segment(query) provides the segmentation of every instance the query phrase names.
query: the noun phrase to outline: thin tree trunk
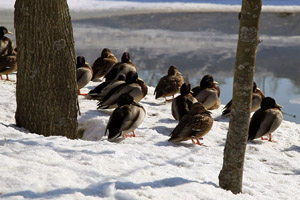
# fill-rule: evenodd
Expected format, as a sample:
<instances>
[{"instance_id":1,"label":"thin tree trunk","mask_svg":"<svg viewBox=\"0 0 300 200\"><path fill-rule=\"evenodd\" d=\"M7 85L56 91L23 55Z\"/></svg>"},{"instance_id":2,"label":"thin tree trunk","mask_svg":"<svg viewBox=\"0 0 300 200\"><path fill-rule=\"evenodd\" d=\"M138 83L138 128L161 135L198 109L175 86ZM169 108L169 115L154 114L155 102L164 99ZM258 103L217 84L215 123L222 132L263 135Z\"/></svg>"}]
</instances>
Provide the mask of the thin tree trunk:
<instances>
[{"instance_id":1,"label":"thin tree trunk","mask_svg":"<svg viewBox=\"0 0 300 200\"><path fill-rule=\"evenodd\" d=\"M68 7L67 0L16 0L14 22L15 20L16 39L18 51L18 67L16 93L17 107L15 117L17 125L25 128L32 132L46 136L55 135L62 135L71 138L77 138L77 92L74 43L72 25Z\"/></svg>"},{"instance_id":2,"label":"thin tree trunk","mask_svg":"<svg viewBox=\"0 0 300 200\"><path fill-rule=\"evenodd\" d=\"M259 23L262 4L262 0L242 0L242 8L240 18L239 36L236 59L235 68L233 90L233 95L231 115L230 119L228 132L224 152L224 157L222 170L220 171L219 178L219 184L221 188L232 191L235 194L242 192L242 186L243 170L246 147L247 143L250 113L250 107L252 99L252 89L255 66L257 46L260 43L259 38Z\"/></svg>"}]
</instances>

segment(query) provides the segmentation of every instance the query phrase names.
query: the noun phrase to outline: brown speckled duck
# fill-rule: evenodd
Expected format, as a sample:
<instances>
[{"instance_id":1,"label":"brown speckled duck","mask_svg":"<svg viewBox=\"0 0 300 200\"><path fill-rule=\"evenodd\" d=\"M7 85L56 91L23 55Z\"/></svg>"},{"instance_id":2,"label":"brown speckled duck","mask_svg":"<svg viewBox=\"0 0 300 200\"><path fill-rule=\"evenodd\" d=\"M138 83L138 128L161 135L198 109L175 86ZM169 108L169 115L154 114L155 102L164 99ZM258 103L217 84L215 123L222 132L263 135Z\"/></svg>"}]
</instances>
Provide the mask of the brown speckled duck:
<instances>
[{"instance_id":1,"label":"brown speckled duck","mask_svg":"<svg viewBox=\"0 0 300 200\"><path fill-rule=\"evenodd\" d=\"M9 80L8 74L10 74L16 71L17 71L17 53L14 49L14 47L13 43L9 38L4 36L4 35L8 34L12 34L12 33L8 31L6 27L1 26L0 29L0 74L1 80L3 80L2 75L6 75L6 80Z\"/></svg>"},{"instance_id":2,"label":"brown speckled duck","mask_svg":"<svg viewBox=\"0 0 300 200\"><path fill-rule=\"evenodd\" d=\"M94 81L104 76L109 69L115 64L118 62L118 59L112 54L110 49L106 48L105 47L102 51L101 56L95 60L92 66L93 72L93 76L92 81Z\"/></svg>"},{"instance_id":3,"label":"brown speckled duck","mask_svg":"<svg viewBox=\"0 0 300 200\"><path fill-rule=\"evenodd\" d=\"M173 65L169 67L168 74L160 79L156 87L154 92L155 96L155 99L162 97L164 97L166 101L171 101L174 99L174 95L180 91L180 88L184 82L184 78L183 77L176 66ZM172 96L173 98L169 100L166 99L168 98L165 98L169 96Z\"/></svg>"},{"instance_id":4,"label":"brown speckled duck","mask_svg":"<svg viewBox=\"0 0 300 200\"><path fill-rule=\"evenodd\" d=\"M189 112L190 108L194 103L198 102L196 98L191 94L191 85L188 83L183 83L180 89L180 95L175 98L172 102L171 110L172 112L173 117L177 120L179 120L185 115Z\"/></svg>"},{"instance_id":5,"label":"brown speckled duck","mask_svg":"<svg viewBox=\"0 0 300 200\"><path fill-rule=\"evenodd\" d=\"M261 103L263 98L265 97L263 93L257 86L255 82L253 82L253 89L252 100L252 104L250 110L250 112L253 112L259 109ZM224 108L223 113L222 111L222 116L229 116L231 111L231 107L232 101L231 99L226 105Z\"/></svg>"},{"instance_id":6,"label":"brown speckled duck","mask_svg":"<svg viewBox=\"0 0 300 200\"><path fill-rule=\"evenodd\" d=\"M76 73L77 81L78 91L78 95L87 95L80 92L80 89L86 86L91 80L93 75L93 71L92 69L86 61L85 63L85 58L82 56L78 56L77 59L77 63L76 68L77 66Z\"/></svg>"},{"instance_id":7,"label":"brown speckled duck","mask_svg":"<svg viewBox=\"0 0 300 200\"><path fill-rule=\"evenodd\" d=\"M135 102L139 102L141 99L145 97L148 91L148 88L146 84L142 79L138 78L138 76L137 72L130 71L126 76L126 82L115 87L106 93L106 95L102 97L98 104L98 109L110 109L115 108L117 107L117 103L118 97L122 94L127 93L131 95L134 99Z\"/></svg>"},{"instance_id":8,"label":"brown speckled duck","mask_svg":"<svg viewBox=\"0 0 300 200\"><path fill-rule=\"evenodd\" d=\"M193 104L188 114L184 115L179 122L179 123L172 132L171 134L171 138L168 140L171 142L178 142L185 141L191 139L193 143L200 145L203 145L203 143L200 143L199 140L201 138L209 132L212 127L214 119L211 117L211 113L205 109L205 107L200 103L198 102Z\"/></svg>"},{"instance_id":9,"label":"brown speckled duck","mask_svg":"<svg viewBox=\"0 0 300 200\"><path fill-rule=\"evenodd\" d=\"M130 58L130 54L128 52L124 52L121 59L121 62L114 64L107 72L104 77L105 77L105 80L108 81L115 79L117 79L120 74L126 74L130 71L134 71L137 72L137 68L132 62Z\"/></svg>"},{"instance_id":10,"label":"brown speckled duck","mask_svg":"<svg viewBox=\"0 0 300 200\"><path fill-rule=\"evenodd\" d=\"M207 110L211 110L220 108L221 102L219 96L220 98L220 89L217 82L216 83L211 75L205 75L202 79L200 83L200 86L198 86L192 89L193 93L193 96L200 102L204 105Z\"/></svg>"},{"instance_id":11,"label":"brown speckled duck","mask_svg":"<svg viewBox=\"0 0 300 200\"><path fill-rule=\"evenodd\" d=\"M252 117L250 122L248 140L252 140L261 137L262 140L267 140L271 142L275 142L272 138L272 132L274 132L280 125L283 119L283 115L281 110L282 106L276 103L276 102L273 98L269 97L265 97L262 101L261 104L261 108L254 113ZM265 135L269 135L269 139L264 138Z\"/></svg>"},{"instance_id":12,"label":"brown speckled duck","mask_svg":"<svg viewBox=\"0 0 300 200\"><path fill-rule=\"evenodd\" d=\"M120 95L117 102L118 106L113 112L110 117L106 128L105 135L106 135L108 131L108 140L113 140L121 136L126 137L127 137L127 135L125 134L132 132L133 134L128 136L136 137L134 131L143 121L145 117L146 113L145 109L138 103L134 101L134 98L127 93Z\"/></svg>"}]
</instances>

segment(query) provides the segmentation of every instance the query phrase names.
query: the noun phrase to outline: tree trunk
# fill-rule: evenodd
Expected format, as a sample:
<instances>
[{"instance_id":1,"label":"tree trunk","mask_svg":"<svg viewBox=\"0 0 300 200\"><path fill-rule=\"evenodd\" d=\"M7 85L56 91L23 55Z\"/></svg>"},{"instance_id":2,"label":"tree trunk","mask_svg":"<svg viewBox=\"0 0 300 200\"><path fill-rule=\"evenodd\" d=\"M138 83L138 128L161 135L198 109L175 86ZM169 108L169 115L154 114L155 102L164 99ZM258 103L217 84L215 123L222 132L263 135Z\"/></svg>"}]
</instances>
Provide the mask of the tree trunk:
<instances>
[{"instance_id":1,"label":"tree trunk","mask_svg":"<svg viewBox=\"0 0 300 200\"><path fill-rule=\"evenodd\" d=\"M67 0L16 0L14 22L15 20L16 39L18 51L18 67L16 93L17 107L15 117L17 126L21 126L32 132L46 136L59 135L65 136L69 138L77 138L77 92L74 41L71 20Z\"/></svg>"},{"instance_id":2,"label":"tree trunk","mask_svg":"<svg viewBox=\"0 0 300 200\"><path fill-rule=\"evenodd\" d=\"M252 89L256 57L257 46L260 43L259 38L259 23L262 4L262 0L242 0L242 9L240 15L240 19L239 36L236 59L235 68L233 90L232 108L227 137L224 151L223 166L219 176L219 184L221 188L232 191L235 194L242 192L242 182L244 161L248 135L250 112L250 107L252 99Z\"/></svg>"}]
</instances>

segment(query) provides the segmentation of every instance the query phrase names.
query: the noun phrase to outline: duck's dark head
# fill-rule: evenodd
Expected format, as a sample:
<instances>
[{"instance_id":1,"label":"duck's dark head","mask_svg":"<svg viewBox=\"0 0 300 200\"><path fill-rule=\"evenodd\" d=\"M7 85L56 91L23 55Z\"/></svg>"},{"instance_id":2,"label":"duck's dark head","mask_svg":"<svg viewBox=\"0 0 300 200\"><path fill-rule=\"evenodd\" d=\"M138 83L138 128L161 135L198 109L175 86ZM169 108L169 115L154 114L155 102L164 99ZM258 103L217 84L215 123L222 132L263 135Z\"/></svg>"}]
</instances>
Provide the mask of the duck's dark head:
<instances>
[{"instance_id":1,"label":"duck's dark head","mask_svg":"<svg viewBox=\"0 0 300 200\"><path fill-rule=\"evenodd\" d=\"M190 93L191 91L191 85L188 83L183 83L180 89L180 94L184 96Z\"/></svg>"},{"instance_id":2,"label":"duck's dark head","mask_svg":"<svg viewBox=\"0 0 300 200\"><path fill-rule=\"evenodd\" d=\"M127 93L123 93L125 94L121 94L118 98L117 103L119 107L125 105L129 105L133 103L134 99L132 96Z\"/></svg>"},{"instance_id":3,"label":"duck's dark head","mask_svg":"<svg viewBox=\"0 0 300 200\"><path fill-rule=\"evenodd\" d=\"M111 50L108 48L104 48L101 53L101 57L107 57L108 53L111 53Z\"/></svg>"},{"instance_id":4,"label":"duck's dark head","mask_svg":"<svg viewBox=\"0 0 300 200\"><path fill-rule=\"evenodd\" d=\"M77 65L76 63L77 68L84 66L85 62L85 57L83 56L78 56L77 59Z\"/></svg>"},{"instance_id":5,"label":"duck's dark head","mask_svg":"<svg viewBox=\"0 0 300 200\"><path fill-rule=\"evenodd\" d=\"M120 74L117 79L117 80L121 81L125 81L126 80L126 76L124 74Z\"/></svg>"},{"instance_id":6,"label":"duck's dark head","mask_svg":"<svg viewBox=\"0 0 300 200\"><path fill-rule=\"evenodd\" d=\"M135 83L137 81L138 77L138 76L137 72L133 71L129 71L126 76L126 83L130 84L131 83Z\"/></svg>"},{"instance_id":7,"label":"duck's dark head","mask_svg":"<svg viewBox=\"0 0 300 200\"><path fill-rule=\"evenodd\" d=\"M130 54L128 52L124 52L122 56L121 61L122 63L126 63L130 62Z\"/></svg>"},{"instance_id":8,"label":"duck's dark head","mask_svg":"<svg viewBox=\"0 0 300 200\"><path fill-rule=\"evenodd\" d=\"M169 67L168 71L168 75L174 75L178 73L179 73L178 68L174 65L173 65Z\"/></svg>"},{"instance_id":9,"label":"duck's dark head","mask_svg":"<svg viewBox=\"0 0 300 200\"><path fill-rule=\"evenodd\" d=\"M278 109L282 108L282 106L276 103L275 99L271 97L266 97L262 100L261 105L261 109L266 110L264 109L276 108L280 108Z\"/></svg>"},{"instance_id":10,"label":"duck's dark head","mask_svg":"<svg viewBox=\"0 0 300 200\"><path fill-rule=\"evenodd\" d=\"M3 26L0 26L0 39L2 39L5 34L12 34L12 32L9 32L7 28Z\"/></svg>"},{"instance_id":11,"label":"duck's dark head","mask_svg":"<svg viewBox=\"0 0 300 200\"><path fill-rule=\"evenodd\" d=\"M257 86L256 82L253 82L253 92L255 92L257 88Z\"/></svg>"},{"instance_id":12,"label":"duck's dark head","mask_svg":"<svg viewBox=\"0 0 300 200\"><path fill-rule=\"evenodd\" d=\"M209 88L214 86L215 83L216 85L217 81L216 83L211 75L205 75L202 79L200 83L200 86L204 88Z\"/></svg>"}]
</instances>

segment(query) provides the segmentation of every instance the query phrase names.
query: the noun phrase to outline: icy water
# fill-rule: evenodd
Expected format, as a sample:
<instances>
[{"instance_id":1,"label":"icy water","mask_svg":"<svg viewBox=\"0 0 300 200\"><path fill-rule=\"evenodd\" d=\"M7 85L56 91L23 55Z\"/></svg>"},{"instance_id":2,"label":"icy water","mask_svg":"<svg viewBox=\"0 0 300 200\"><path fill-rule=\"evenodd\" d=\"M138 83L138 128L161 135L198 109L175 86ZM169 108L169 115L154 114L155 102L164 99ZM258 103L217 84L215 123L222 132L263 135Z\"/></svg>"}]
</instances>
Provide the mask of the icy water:
<instances>
[{"instance_id":1,"label":"icy water","mask_svg":"<svg viewBox=\"0 0 300 200\"><path fill-rule=\"evenodd\" d=\"M173 3L177 2L184 3L209 3L218 4L237 5L241 5L242 0L125 0L131 2L151 3ZM264 0L263 3L265 5L300 5L300 4L299 0ZM109 0L112 1L125 1L123 0ZM101 1L103 0L99 0L97 1Z\"/></svg>"},{"instance_id":2,"label":"icy water","mask_svg":"<svg viewBox=\"0 0 300 200\"><path fill-rule=\"evenodd\" d=\"M166 74L169 65L176 65L188 81L194 86L198 85L202 77L206 74L212 74L219 83L221 88L221 98L222 104L226 104L232 97L232 83L237 41L238 21L236 13L164 13L160 14L144 14L93 19L73 20L76 49L77 55L84 55L91 64L100 54L104 47L110 48L119 59L124 51L128 51L131 55L133 62L139 67L139 74L150 86L155 86L160 77ZM272 96L284 107L282 111L298 116L295 118L285 115L286 120L300 123L300 70L299 66L300 38L300 28L298 24L300 20L300 14L286 13L263 13L261 23L261 38L263 42L258 48L255 80L266 96Z\"/></svg>"}]
</instances>

